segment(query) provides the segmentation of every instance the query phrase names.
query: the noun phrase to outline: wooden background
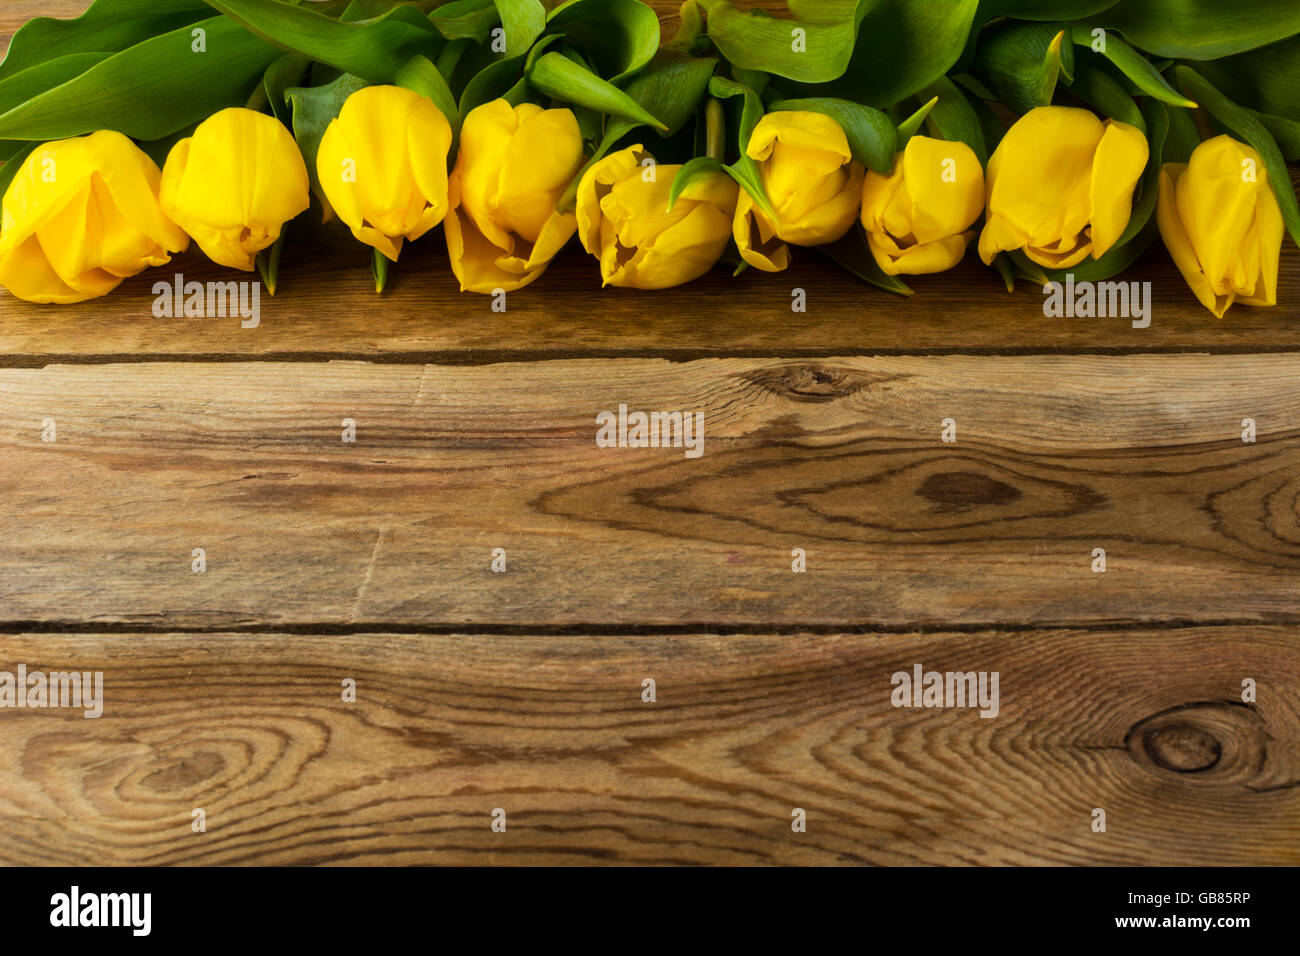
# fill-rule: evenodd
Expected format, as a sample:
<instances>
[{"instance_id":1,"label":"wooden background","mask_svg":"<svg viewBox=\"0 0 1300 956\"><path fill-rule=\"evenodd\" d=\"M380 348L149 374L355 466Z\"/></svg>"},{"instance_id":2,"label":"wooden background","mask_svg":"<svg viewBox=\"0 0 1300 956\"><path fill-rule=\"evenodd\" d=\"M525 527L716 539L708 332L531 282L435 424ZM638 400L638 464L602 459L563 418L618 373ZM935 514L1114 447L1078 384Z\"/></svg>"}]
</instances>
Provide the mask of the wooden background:
<instances>
[{"instance_id":1,"label":"wooden background","mask_svg":"<svg viewBox=\"0 0 1300 956\"><path fill-rule=\"evenodd\" d=\"M155 280L235 278L191 253L84 307L38 307L0 297L0 670L103 670L105 716L85 721L79 711L0 710L0 861L13 864L490 863L1300 864L1300 255L1286 248L1278 309L1236 308L1220 321L1198 306L1158 244L1126 278L1154 283L1153 325L1140 331L1122 319L1044 319L1039 289L1005 294L996 275L969 261L901 301L857 282L806 250L786 275L713 276L669 293L601 292L594 262L571 248L544 279L493 314L486 298L457 294L437 236L408 248L385 296L373 296L365 255L341 229L296 224L276 295L253 330L232 319L157 319L151 313ZM705 454L595 448L595 413L618 407L705 412ZM999 670L1002 712L892 709L890 675L918 663L932 670ZM9 0L0 7L0 45L29 16L77 13L82 0ZM494 547L507 549L508 573L488 570ZM791 573L791 549L807 550L808 573ZM940 421L957 420L958 443L940 442ZM794 287L807 290L808 313L790 313ZM1107 549L1108 573L1090 571L1094 547ZM341 419L357 421L357 443L340 442ZM807 833L791 832L792 808L808 811ZM190 573L195 547L207 550L207 573ZM1245 417L1258 422L1258 443L1240 441ZM340 701L342 679L357 681L357 703ZM1107 810L1107 833L1091 832L1093 808ZM1257 681L1258 702L1241 702L1242 679ZM508 832L489 829L496 807L508 810ZM207 833L191 833L191 811L206 810ZM657 703L641 702L644 677L657 681ZM43 419L56 420L57 443L41 442Z\"/></svg>"}]
</instances>

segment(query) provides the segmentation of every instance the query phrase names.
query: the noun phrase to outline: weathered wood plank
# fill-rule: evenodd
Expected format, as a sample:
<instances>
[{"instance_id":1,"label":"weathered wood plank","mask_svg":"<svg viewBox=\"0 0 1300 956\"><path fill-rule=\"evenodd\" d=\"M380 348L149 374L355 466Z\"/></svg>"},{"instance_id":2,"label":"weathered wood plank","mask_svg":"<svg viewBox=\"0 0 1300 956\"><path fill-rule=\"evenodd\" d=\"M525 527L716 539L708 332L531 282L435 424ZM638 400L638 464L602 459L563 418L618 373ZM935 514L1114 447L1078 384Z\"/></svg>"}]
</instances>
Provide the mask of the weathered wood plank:
<instances>
[{"instance_id":1,"label":"weathered wood plank","mask_svg":"<svg viewBox=\"0 0 1300 956\"><path fill-rule=\"evenodd\" d=\"M1199 629L1140 632L1030 632L913 636L555 637L207 635L24 635L0 638L4 669L104 671L104 716L94 721L68 710L0 710L0 861L19 864L636 863L1294 865L1300 862L1300 651L1289 628ZM890 674L919 664L936 671L998 671L1000 715L987 720L971 709L894 709ZM190 832L194 807L207 811L207 833ZM1258 702L1240 702L1245 677L1257 681ZM341 702L341 681L357 680L357 702ZM807 810L807 833L790 830L795 807ZM506 809L507 832L492 833L489 815ZM1091 831L1093 809L1106 810L1106 833ZM656 703L641 701L645 677L656 680Z\"/></svg>"},{"instance_id":2,"label":"weathered wood plank","mask_svg":"<svg viewBox=\"0 0 1300 956\"><path fill-rule=\"evenodd\" d=\"M155 363L0 370L0 488L0 621L118 622L138 626L219 627L344 621L391 626L614 626L923 627L1141 622L1279 622L1300 620L1300 390L1300 355L1267 356L929 357L827 360L567 361L448 368L352 363ZM596 415L624 403L633 411L701 411L705 422L702 458L686 458L684 448L598 448ZM490 572L491 550L507 551L508 573ZM207 573L191 573L191 551L206 548ZM1094 547L1108 551L1107 573L1090 571ZM1244 418L1258 422L1259 442L1242 443ZM794 548L807 551L808 572L791 573ZM940 441L944 418L957 422L956 444ZM356 422L356 444L340 441L345 417ZM42 442L44 420L55 422L57 443Z\"/></svg>"},{"instance_id":3,"label":"weathered wood plank","mask_svg":"<svg viewBox=\"0 0 1300 956\"><path fill-rule=\"evenodd\" d=\"M438 236L412 246L384 296L375 296L366 258L347 234L311 228L294 232L298 244L285 253L280 292L260 299L260 326L245 330L237 318L156 318L153 312L155 282L171 283L178 272L188 281L228 281L245 278L189 252L174 266L137 276L109 297L72 307L34 306L0 292L0 365L40 365L54 360L133 361L142 357L267 358L372 357L386 361L458 363L538 358L651 355L678 358L737 355L822 356L841 354L1072 352L1300 351L1300 252L1291 248L1284 254L1283 304L1273 309L1238 308L1219 321L1196 302L1161 247L1154 247L1123 280L1152 282L1151 327L1137 330L1127 318L1045 318L1041 289L1023 283L1009 296L995 274L971 259L950 273L916 282L917 295L903 300L853 279L814 251L805 249L789 272L774 276L751 271L734 279L721 270L683 288L654 292L600 288L595 262L575 245L535 285L508 296L506 313L493 312L491 298L458 292ZM791 313L792 289L806 290L807 313Z\"/></svg>"}]
</instances>

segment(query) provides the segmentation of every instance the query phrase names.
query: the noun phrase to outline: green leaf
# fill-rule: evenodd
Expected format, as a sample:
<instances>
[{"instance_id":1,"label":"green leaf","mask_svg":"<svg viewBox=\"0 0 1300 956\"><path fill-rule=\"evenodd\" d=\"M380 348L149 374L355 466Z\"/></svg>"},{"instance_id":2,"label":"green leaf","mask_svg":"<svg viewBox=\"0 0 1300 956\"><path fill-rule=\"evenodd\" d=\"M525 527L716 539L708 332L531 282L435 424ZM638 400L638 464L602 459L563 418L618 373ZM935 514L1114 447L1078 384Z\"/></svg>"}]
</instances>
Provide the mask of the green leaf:
<instances>
[{"instance_id":1,"label":"green leaf","mask_svg":"<svg viewBox=\"0 0 1300 956\"><path fill-rule=\"evenodd\" d=\"M780 223L780 218L766 192L758 165L747 153L747 148L754 129L765 113L759 96L752 87L717 75L710 80L709 91L713 97L723 100L738 96L742 97L742 107L737 139L739 158L735 163L723 168L751 197L756 205L774 222Z\"/></svg>"},{"instance_id":2,"label":"green leaf","mask_svg":"<svg viewBox=\"0 0 1300 956\"><path fill-rule=\"evenodd\" d=\"M1300 161L1300 123L1281 117L1251 111L1254 116L1261 121L1275 138L1285 158L1290 162Z\"/></svg>"},{"instance_id":3,"label":"green leaf","mask_svg":"<svg viewBox=\"0 0 1300 956\"><path fill-rule=\"evenodd\" d=\"M679 169L670 187L668 210L672 209L682 192L694 181L712 176L724 171L724 166L722 162L709 156L701 156L690 160Z\"/></svg>"},{"instance_id":4,"label":"green leaf","mask_svg":"<svg viewBox=\"0 0 1300 956\"><path fill-rule=\"evenodd\" d=\"M848 67L858 35L858 28L873 3L867 1L818 3L818 20L791 20L774 18L758 12L742 11L726 0L700 0L707 14L707 34L728 61L743 69L760 70L791 79L812 83L826 82L840 78ZM795 3L791 9L806 15L811 5Z\"/></svg>"},{"instance_id":5,"label":"green leaf","mask_svg":"<svg viewBox=\"0 0 1300 956\"><path fill-rule=\"evenodd\" d=\"M1213 87L1192 68L1181 65L1175 67L1175 76L1180 87L1204 106L1213 117L1254 148L1260 155L1289 233L1296 245L1300 247L1300 209L1284 159L1276 141L1265 125L1250 111L1234 103Z\"/></svg>"},{"instance_id":6,"label":"green leaf","mask_svg":"<svg viewBox=\"0 0 1300 956\"><path fill-rule=\"evenodd\" d=\"M116 53L147 39L211 17L211 10L203 0L96 0L79 18L68 20L40 17L27 22L14 34L4 60L0 62L0 81L46 61L74 54L98 52Z\"/></svg>"},{"instance_id":7,"label":"green leaf","mask_svg":"<svg viewBox=\"0 0 1300 956\"><path fill-rule=\"evenodd\" d=\"M887 115L874 108L835 98L805 98L773 101L768 107L768 112L787 111L808 111L824 114L834 119L844 129L854 158L871 169L884 174L891 170L894 156L898 149L898 134Z\"/></svg>"},{"instance_id":8,"label":"green leaf","mask_svg":"<svg viewBox=\"0 0 1300 956\"><path fill-rule=\"evenodd\" d=\"M1067 52L1072 53L1072 47L1066 43L1061 29L1056 24L1014 22L1010 21L997 28L990 28L982 39L971 71L1013 112L1020 114L1051 103Z\"/></svg>"},{"instance_id":9,"label":"green leaf","mask_svg":"<svg viewBox=\"0 0 1300 956\"><path fill-rule=\"evenodd\" d=\"M290 87L295 86L303 81L311 61L296 54L286 53L275 60L267 69L264 75L262 87L273 115L287 126L291 125L292 112L285 98L285 91Z\"/></svg>"},{"instance_id":10,"label":"green leaf","mask_svg":"<svg viewBox=\"0 0 1300 956\"><path fill-rule=\"evenodd\" d=\"M305 8L273 0L206 0L210 5L253 33L282 48L376 83L391 83L399 66L415 54L436 56L442 39L430 20L413 7L397 6L382 17L353 23L339 21Z\"/></svg>"},{"instance_id":11,"label":"green leaf","mask_svg":"<svg viewBox=\"0 0 1300 956\"><path fill-rule=\"evenodd\" d=\"M860 224L855 224L840 240L816 247L841 266L865 281L894 294L911 297L913 290L897 276L890 276L882 271L871 252Z\"/></svg>"},{"instance_id":12,"label":"green leaf","mask_svg":"<svg viewBox=\"0 0 1300 956\"><path fill-rule=\"evenodd\" d=\"M718 64L716 59L691 56L672 49L660 49L648 64L625 85L625 92L644 108L647 113L660 119L667 128L663 135L675 135L695 113Z\"/></svg>"},{"instance_id":13,"label":"green leaf","mask_svg":"<svg viewBox=\"0 0 1300 956\"><path fill-rule=\"evenodd\" d=\"M430 99L451 125L455 134L459 130L460 122L456 101L445 80L431 61L425 57L417 54L410 59L399 68L395 77L395 85L414 91Z\"/></svg>"},{"instance_id":14,"label":"green leaf","mask_svg":"<svg viewBox=\"0 0 1300 956\"><path fill-rule=\"evenodd\" d=\"M43 144L35 142L30 143L16 144L20 147L0 165L0 200L4 196L13 180L30 154Z\"/></svg>"},{"instance_id":15,"label":"green leaf","mask_svg":"<svg viewBox=\"0 0 1300 956\"><path fill-rule=\"evenodd\" d=\"M205 31L208 53L195 53L189 26L142 42L104 60L74 78L0 115L0 139L53 140L104 129L114 129L140 140L160 139L225 107L242 105L281 51L249 33L226 17L214 17L196 25Z\"/></svg>"},{"instance_id":16,"label":"green leaf","mask_svg":"<svg viewBox=\"0 0 1300 956\"><path fill-rule=\"evenodd\" d=\"M598 73L616 83L630 76L648 64L658 49L661 33L657 13L639 0L570 0L553 9L548 18L546 32L563 34L566 43L579 48Z\"/></svg>"},{"instance_id":17,"label":"green leaf","mask_svg":"<svg viewBox=\"0 0 1300 956\"><path fill-rule=\"evenodd\" d=\"M1201 141L1201 136L1191 111L1179 109L1167 110L1169 122L1169 131L1165 141L1162 162L1187 163L1192 153Z\"/></svg>"},{"instance_id":18,"label":"green leaf","mask_svg":"<svg viewBox=\"0 0 1300 956\"><path fill-rule=\"evenodd\" d=\"M1300 34L1292 38L1236 56L1198 63L1195 68L1212 85L1235 102L1265 114L1293 121L1300 121Z\"/></svg>"},{"instance_id":19,"label":"green leaf","mask_svg":"<svg viewBox=\"0 0 1300 956\"><path fill-rule=\"evenodd\" d=\"M926 119L938 102L937 97L932 97L897 125L897 135L900 148L905 148L907 141L918 132L921 125Z\"/></svg>"},{"instance_id":20,"label":"green leaf","mask_svg":"<svg viewBox=\"0 0 1300 956\"><path fill-rule=\"evenodd\" d=\"M474 108L506 94L522 77L527 56L521 55L492 64L475 74L465 87L460 97L458 110L461 122Z\"/></svg>"},{"instance_id":21,"label":"green leaf","mask_svg":"<svg viewBox=\"0 0 1300 956\"><path fill-rule=\"evenodd\" d=\"M1070 88L1070 93L1099 112L1103 116L1115 119L1136 127L1146 133L1147 124L1133 97L1104 69L1085 60L1081 60L1077 65L1075 81Z\"/></svg>"},{"instance_id":22,"label":"green leaf","mask_svg":"<svg viewBox=\"0 0 1300 956\"><path fill-rule=\"evenodd\" d=\"M0 80L0 115L32 98L76 77L111 56L111 52L86 52L70 54L45 61L22 71L3 76Z\"/></svg>"},{"instance_id":23,"label":"green leaf","mask_svg":"<svg viewBox=\"0 0 1300 956\"><path fill-rule=\"evenodd\" d=\"M834 95L883 109L917 93L948 72L960 57L970 31L977 5L976 0L874 0L861 24L856 44L845 75L820 94L808 91L806 95Z\"/></svg>"},{"instance_id":24,"label":"green leaf","mask_svg":"<svg viewBox=\"0 0 1300 956\"><path fill-rule=\"evenodd\" d=\"M804 19L793 21L742 12L726 0L701 0L707 11L708 34L731 64L747 69L764 71L806 84L826 84L799 88L803 96L831 96L884 108L912 95L944 75L962 54L977 8L979 0L856 0L826 0L793 4L792 9Z\"/></svg>"},{"instance_id":25,"label":"green leaf","mask_svg":"<svg viewBox=\"0 0 1300 956\"><path fill-rule=\"evenodd\" d=\"M1141 92L1174 106L1195 109L1197 104L1178 93L1155 68L1148 60L1117 36L1107 36L1101 55L1115 65ZM1095 40L1086 27L1077 24L1072 27L1071 34L1074 45L1088 49L1091 54Z\"/></svg>"},{"instance_id":26,"label":"green leaf","mask_svg":"<svg viewBox=\"0 0 1300 956\"><path fill-rule=\"evenodd\" d=\"M349 74L343 74L331 83L322 86L288 89L285 94L293 109L293 130L307 168L313 191L324 209L331 209L320 185L317 168L317 156L322 138L330 122L338 116L344 103L352 93L371 84L360 78Z\"/></svg>"},{"instance_id":27,"label":"green leaf","mask_svg":"<svg viewBox=\"0 0 1300 956\"><path fill-rule=\"evenodd\" d=\"M981 0L965 48L951 73L963 73L968 71L975 58L984 26L991 21L1006 17L1019 20L1059 22L1076 20L1095 15L1114 5L1119 0Z\"/></svg>"},{"instance_id":28,"label":"green leaf","mask_svg":"<svg viewBox=\"0 0 1300 956\"><path fill-rule=\"evenodd\" d=\"M527 73L529 85L549 96L588 107L610 115L619 116L666 132L667 127L647 111L627 93L560 53L548 52L541 56Z\"/></svg>"},{"instance_id":29,"label":"green leaf","mask_svg":"<svg viewBox=\"0 0 1300 956\"><path fill-rule=\"evenodd\" d=\"M926 118L927 130L937 138L953 142L961 142L970 147L983 166L987 165L989 155L979 117L970 101L962 91L952 80L944 76L921 92L921 97L929 99L937 98L937 102Z\"/></svg>"},{"instance_id":30,"label":"green leaf","mask_svg":"<svg viewBox=\"0 0 1300 956\"><path fill-rule=\"evenodd\" d=\"M501 16L493 0L457 0L440 6L431 13L429 19L442 35L448 40L469 39L479 44L486 42L493 28L501 24Z\"/></svg>"},{"instance_id":31,"label":"green leaf","mask_svg":"<svg viewBox=\"0 0 1300 956\"><path fill-rule=\"evenodd\" d=\"M1292 36L1300 31L1300 4L1293 0L1122 0L1088 22L1088 26L1120 31L1134 46L1160 57L1207 60L1245 52Z\"/></svg>"},{"instance_id":32,"label":"green leaf","mask_svg":"<svg viewBox=\"0 0 1300 956\"><path fill-rule=\"evenodd\" d=\"M500 17L501 24L505 32L505 56L511 57L526 53L546 28L547 20L546 11L540 0L495 0L495 5Z\"/></svg>"}]
</instances>

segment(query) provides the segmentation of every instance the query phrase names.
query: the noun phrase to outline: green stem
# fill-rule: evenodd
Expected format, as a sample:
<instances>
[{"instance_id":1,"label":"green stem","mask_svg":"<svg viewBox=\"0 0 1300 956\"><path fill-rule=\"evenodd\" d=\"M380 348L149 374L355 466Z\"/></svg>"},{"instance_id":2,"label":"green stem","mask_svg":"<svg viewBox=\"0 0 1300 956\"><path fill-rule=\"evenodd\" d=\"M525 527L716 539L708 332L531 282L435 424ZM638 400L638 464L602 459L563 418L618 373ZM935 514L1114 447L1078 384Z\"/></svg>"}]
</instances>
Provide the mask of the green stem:
<instances>
[{"instance_id":1,"label":"green stem","mask_svg":"<svg viewBox=\"0 0 1300 956\"><path fill-rule=\"evenodd\" d=\"M725 114L721 102L715 98L709 97L706 103L705 111L706 131L706 155L721 162L725 159L726 127Z\"/></svg>"}]
</instances>

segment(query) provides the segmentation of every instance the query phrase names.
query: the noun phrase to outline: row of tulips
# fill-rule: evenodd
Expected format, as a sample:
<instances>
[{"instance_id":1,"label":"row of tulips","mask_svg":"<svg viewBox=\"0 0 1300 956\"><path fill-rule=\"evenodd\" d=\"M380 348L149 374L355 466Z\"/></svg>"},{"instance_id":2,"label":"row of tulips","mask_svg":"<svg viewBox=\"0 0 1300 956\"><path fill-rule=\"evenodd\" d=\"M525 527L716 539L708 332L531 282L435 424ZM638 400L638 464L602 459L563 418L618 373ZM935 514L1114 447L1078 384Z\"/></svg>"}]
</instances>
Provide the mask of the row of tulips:
<instances>
[{"instance_id":1,"label":"row of tulips","mask_svg":"<svg viewBox=\"0 0 1300 956\"><path fill-rule=\"evenodd\" d=\"M1150 148L1140 129L1081 109L1048 105L1028 112L1008 132L984 169L968 145L917 135L909 138L887 175L867 170L854 158L842 127L826 114L793 110L767 113L753 129L747 152L757 165L771 208L766 212L727 174L716 170L692 178L673 196L680 165L659 166L644 145L634 145L601 158L581 177L573 212L559 211L562 194L584 165L583 142L573 110L494 100L471 111L462 126L455 165L448 174L452 127L430 99L403 87L369 86L352 93L325 133L316 157L318 178L331 209L356 237L395 263L403 246L444 222L451 269L466 292L514 291L536 280L576 232L608 285L660 290L696 279L716 265L732 239L745 264L773 273L789 267L791 246L815 246L839 240L859 220L876 263L888 275L938 273L960 262L983 215L977 251L987 265L1001 252L1017 250L1045 269L1065 269L1104 255L1125 231ZM0 281L18 297L36 302L73 303L108 293L127 277L166 263L193 240L215 263L245 271L311 203L308 171L293 135L274 116L234 107L211 117L172 149L162 170L124 135L109 130L47 144L30 154L3 198ZM1200 144L1187 164L1165 164L1159 179L1158 226L1167 248L1198 299L1219 317L1234 303L1275 305L1283 221L1260 157L1251 147L1223 135Z\"/></svg>"}]
</instances>

